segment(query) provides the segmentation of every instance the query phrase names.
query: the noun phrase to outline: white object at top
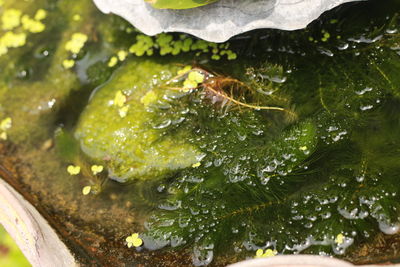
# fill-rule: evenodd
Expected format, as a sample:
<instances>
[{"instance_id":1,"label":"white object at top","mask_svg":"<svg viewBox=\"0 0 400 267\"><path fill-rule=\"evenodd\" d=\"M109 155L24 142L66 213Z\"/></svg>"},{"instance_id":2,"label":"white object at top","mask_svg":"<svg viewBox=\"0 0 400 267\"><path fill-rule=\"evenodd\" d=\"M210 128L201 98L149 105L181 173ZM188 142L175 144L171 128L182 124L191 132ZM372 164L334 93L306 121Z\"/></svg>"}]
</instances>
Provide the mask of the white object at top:
<instances>
[{"instance_id":1,"label":"white object at top","mask_svg":"<svg viewBox=\"0 0 400 267\"><path fill-rule=\"evenodd\" d=\"M304 28L311 22L319 17L322 13L343 3L352 2L358 0L221 0L215 3L205 6L192 9L182 10L157 10L143 0L94 0L95 3L102 12L107 13L113 13L126 19L139 30L148 35L155 35L164 32L182 32L191 34L205 40L213 42L223 42L236 35L252 30L262 28L273 28L285 30L295 30Z\"/></svg>"}]
</instances>

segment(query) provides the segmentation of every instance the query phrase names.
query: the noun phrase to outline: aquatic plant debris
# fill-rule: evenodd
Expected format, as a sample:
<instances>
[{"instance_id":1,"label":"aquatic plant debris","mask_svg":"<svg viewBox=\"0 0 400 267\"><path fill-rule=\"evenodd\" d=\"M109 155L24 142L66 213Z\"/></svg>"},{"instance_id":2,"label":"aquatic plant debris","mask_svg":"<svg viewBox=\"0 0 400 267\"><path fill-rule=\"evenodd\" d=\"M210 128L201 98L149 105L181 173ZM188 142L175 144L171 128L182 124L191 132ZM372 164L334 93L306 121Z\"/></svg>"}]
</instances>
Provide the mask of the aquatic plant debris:
<instances>
[{"instance_id":1,"label":"aquatic plant debris","mask_svg":"<svg viewBox=\"0 0 400 267\"><path fill-rule=\"evenodd\" d=\"M275 250L269 249L267 249L265 251L262 249L257 249L255 258L266 258L275 256L279 253Z\"/></svg>"},{"instance_id":2,"label":"aquatic plant debris","mask_svg":"<svg viewBox=\"0 0 400 267\"><path fill-rule=\"evenodd\" d=\"M115 57L111 57L108 63L108 67L113 68L111 67L115 67L118 63L118 58L114 56Z\"/></svg>"},{"instance_id":3,"label":"aquatic plant debris","mask_svg":"<svg viewBox=\"0 0 400 267\"><path fill-rule=\"evenodd\" d=\"M1 16L2 28L5 32L0 38L0 56L7 54L10 48L16 48L25 46L27 41L27 37L28 33L33 33L35 34L43 32L45 29L45 25L40 21L46 18L46 10L40 9L36 12L34 20L27 15L23 14L22 10L10 8L5 10Z\"/></svg>"},{"instance_id":4,"label":"aquatic plant debris","mask_svg":"<svg viewBox=\"0 0 400 267\"><path fill-rule=\"evenodd\" d=\"M154 51L159 51L159 55L163 56L170 55L176 56L183 52L187 53L192 52L199 56L202 54L211 54L211 59L218 60L224 57L228 60L234 60L237 58L237 54L233 51L229 49L230 45L229 43L218 44L204 41L205 40L195 40L186 35L180 35L178 39L169 34L162 33L154 37L143 35L138 35L136 38L136 42L129 48L129 52L140 57L145 55L150 56L154 55Z\"/></svg>"},{"instance_id":5,"label":"aquatic plant debris","mask_svg":"<svg viewBox=\"0 0 400 267\"><path fill-rule=\"evenodd\" d=\"M152 89L151 91L149 91L142 97L141 97L140 101L144 106L148 106L153 103L155 103L158 99L157 95L156 94Z\"/></svg>"},{"instance_id":6,"label":"aquatic plant debris","mask_svg":"<svg viewBox=\"0 0 400 267\"><path fill-rule=\"evenodd\" d=\"M91 166L91 170L94 176L95 175L96 175L100 173L104 170L104 167L101 165L93 165Z\"/></svg>"},{"instance_id":7,"label":"aquatic plant debris","mask_svg":"<svg viewBox=\"0 0 400 267\"><path fill-rule=\"evenodd\" d=\"M125 118L127 115L129 110L129 106L125 106L121 107L118 111L118 113L121 118Z\"/></svg>"},{"instance_id":8,"label":"aquatic plant debris","mask_svg":"<svg viewBox=\"0 0 400 267\"><path fill-rule=\"evenodd\" d=\"M2 29L5 30L12 30L20 25L21 21L21 18L22 14L21 10L15 9L6 9L3 14L1 18L2 25Z\"/></svg>"},{"instance_id":9,"label":"aquatic plant debris","mask_svg":"<svg viewBox=\"0 0 400 267\"><path fill-rule=\"evenodd\" d=\"M0 122L0 129L4 131L6 131L12 127L12 119L9 117L8 117L4 119Z\"/></svg>"},{"instance_id":10,"label":"aquatic plant debris","mask_svg":"<svg viewBox=\"0 0 400 267\"><path fill-rule=\"evenodd\" d=\"M129 53L124 50L120 50L117 54L119 61L125 61L126 57L127 59L128 54Z\"/></svg>"},{"instance_id":11,"label":"aquatic plant debris","mask_svg":"<svg viewBox=\"0 0 400 267\"><path fill-rule=\"evenodd\" d=\"M45 26L42 22L29 18L29 16L25 15L22 18L22 24L24 29L30 32L35 33L39 33L44 31L45 30Z\"/></svg>"},{"instance_id":12,"label":"aquatic plant debris","mask_svg":"<svg viewBox=\"0 0 400 267\"><path fill-rule=\"evenodd\" d=\"M83 186L82 193L83 195L87 195L90 194L90 193L92 189L92 187L90 186L85 186L84 188Z\"/></svg>"},{"instance_id":13,"label":"aquatic plant debris","mask_svg":"<svg viewBox=\"0 0 400 267\"><path fill-rule=\"evenodd\" d=\"M335 239L335 243L339 244L340 245L344 243L345 237L344 235L340 233L340 234L337 235Z\"/></svg>"},{"instance_id":14,"label":"aquatic plant debris","mask_svg":"<svg viewBox=\"0 0 400 267\"><path fill-rule=\"evenodd\" d=\"M38 21L44 20L47 16L47 11L43 9L39 9L35 14L34 19Z\"/></svg>"},{"instance_id":15,"label":"aquatic plant debris","mask_svg":"<svg viewBox=\"0 0 400 267\"><path fill-rule=\"evenodd\" d=\"M201 162L199 162L194 164L193 163L192 168L197 168L201 166Z\"/></svg>"},{"instance_id":16,"label":"aquatic plant debris","mask_svg":"<svg viewBox=\"0 0 400 267\"><path fill-rule=\"evenodd\" d=\"M69 69L75 66L75 61L72 59L67 59L63 60L63 64L62 62L64 68L67 69Z\"/></svg>"},{"instance_id":17,"label":"aquatic plant debris","mask_svg":"<svg viewBox=\"0 0 400 267\"><path fill-rule=\"evenodd\" d=\"M9 139L8 138L8 136L7 132L12 126L12 119L9 117L8 117L4 119L0 122L0 128L1 132L0 133L0 139L5 140Z\"/></svg>"},{"instance_id":18,"label":"aquatic plant debris","mask_svg":"<svg viewBox=\"0 0 400 267\"><path fill-rule=\"evenodd\" d=\"M120 90L116 92L113 103L114 103L115 106L119 107L123 107L125 103L127 100L126 96L125 96L121 90Z\"/></svg>"},{"instance_id":19,"label":"aquatic plant debris","mask_svg":"<svg viewBox=\"0 0 400 267\"><path fill-rule=\"evenodd\" d=\"M66 43L65 48L66 50L71 52L75 54L78 54L84 46L88 39L87 35L82 33L77 32L79 33L74 33L71 38L71 40Z\"/></svg>"},{"instance_id":20,"label":"aquatic plant debris","mask_svg":"<svg viewBox=\"0 0 400 267\"><path fill-rule=\"evenodd\" d=\"M81 172L81 168L80 166L70 165L67 167L67 171L70 175L74 176L77 175Z\"/></svg>"},{"instance_id":21,"label":"aquatic plant debris","mask_svg":"<svg viewBox=\"0 0 400 267\"><path fill-rule=\"evenodd\" d=\"M144 241L140 238L138 233L133 233L133 234L127 237L126 240L128 248L134 247L138 247L142 246L143 242Z\"/></svg>"}]
</instances>

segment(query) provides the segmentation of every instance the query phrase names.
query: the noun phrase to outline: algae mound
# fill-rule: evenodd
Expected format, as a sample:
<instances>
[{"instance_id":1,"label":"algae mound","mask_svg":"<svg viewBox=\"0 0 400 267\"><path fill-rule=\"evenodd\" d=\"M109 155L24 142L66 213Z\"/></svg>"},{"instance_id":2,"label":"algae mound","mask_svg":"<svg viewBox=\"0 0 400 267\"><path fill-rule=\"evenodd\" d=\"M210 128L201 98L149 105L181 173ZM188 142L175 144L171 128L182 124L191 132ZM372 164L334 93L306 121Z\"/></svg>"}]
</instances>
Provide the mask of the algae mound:
<instances>
[{"instance_id":1,"label":"algae mound","mask_svg":"<svg viewBox=\"0 0 400 267\"><path fill-rule=\"evenodd\" d=\"M167 91L159 88L162 82L171 77L179 67L155 63L149 60L131 62L118 71L112 80L95 92L81 117L77 127L75 135L80 141L82 150L93 159L103 162L109 167L109 176L119 181L124 181L132 179L145 179L157 177L172 171L188 167L198 162L202 157L202 153L195 147L186 142L187 137L185 132L179 131L173 135L165 135L164 129L175 123L167 118L158 124L157 119L158 115L156 106L163 106L164 109L168 109Z\"/></svg>"}]
</instances>

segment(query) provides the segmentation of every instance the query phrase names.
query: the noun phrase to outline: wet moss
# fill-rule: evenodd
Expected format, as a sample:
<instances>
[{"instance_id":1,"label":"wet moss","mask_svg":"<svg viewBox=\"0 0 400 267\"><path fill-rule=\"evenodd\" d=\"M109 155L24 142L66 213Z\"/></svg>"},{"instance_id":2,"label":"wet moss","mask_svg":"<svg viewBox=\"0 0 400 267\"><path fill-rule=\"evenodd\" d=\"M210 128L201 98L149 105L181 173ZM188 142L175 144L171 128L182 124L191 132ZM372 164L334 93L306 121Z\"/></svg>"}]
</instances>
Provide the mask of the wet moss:
<instances>
[{"instance_id":1,"label":"wet moss","mask_svg":"<svg viewBox=\"0 0 400 267\"><path fill-rule=\"evenodd\" d=\"M156 124L155 118L159 115L152 108L152 106L162 106L167 109L169 105L163 100L167 97L174 97L173 93L165 96L161 87L179 69L172 65L162 64L146 60L129 63L119 70L109 82L94 93L89 104L85 109L78 124L75 135L81 144L82 150L92 158L100 162L104 162L108 168L110 177L120 181L125 181L135 179L154 179L170 172L188 167L199 161L202 155L197 149L184 140L188 138L187 133L179 132L172 136L165 136L161 129L172 123L168 118L160 124Z\"/></svg>"}]
</instances>

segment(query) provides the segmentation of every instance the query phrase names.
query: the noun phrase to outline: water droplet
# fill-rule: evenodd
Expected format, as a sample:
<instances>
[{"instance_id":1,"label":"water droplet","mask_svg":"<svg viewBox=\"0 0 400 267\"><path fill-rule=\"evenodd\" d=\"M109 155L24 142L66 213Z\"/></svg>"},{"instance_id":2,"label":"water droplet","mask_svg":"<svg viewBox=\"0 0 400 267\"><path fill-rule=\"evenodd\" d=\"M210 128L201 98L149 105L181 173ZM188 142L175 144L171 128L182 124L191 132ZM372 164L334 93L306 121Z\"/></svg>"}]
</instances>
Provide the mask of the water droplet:
<instances>
[{"instance_id":1,"label":"water droplet","mask_svg":"<svg viewBox=\"0 0 400 267\"><path fill-rule=\"evenodd\" d=\"M385 221L379 221L379 229L384 233L388 235L392 235L398 233L400 229L400 223L388 223Z\"/></svg>"},{"instance_id":2,"label":"water droplet","mask_svg":"<svg viewBox=\"0 0 400 267\"><path fill-rule=\"evenodd\" d=\"M370 110L373 108L373 105L368 105L364 106L361 106L360 109L361 111L365 111Z\"/></svg>"}]
</instances>

